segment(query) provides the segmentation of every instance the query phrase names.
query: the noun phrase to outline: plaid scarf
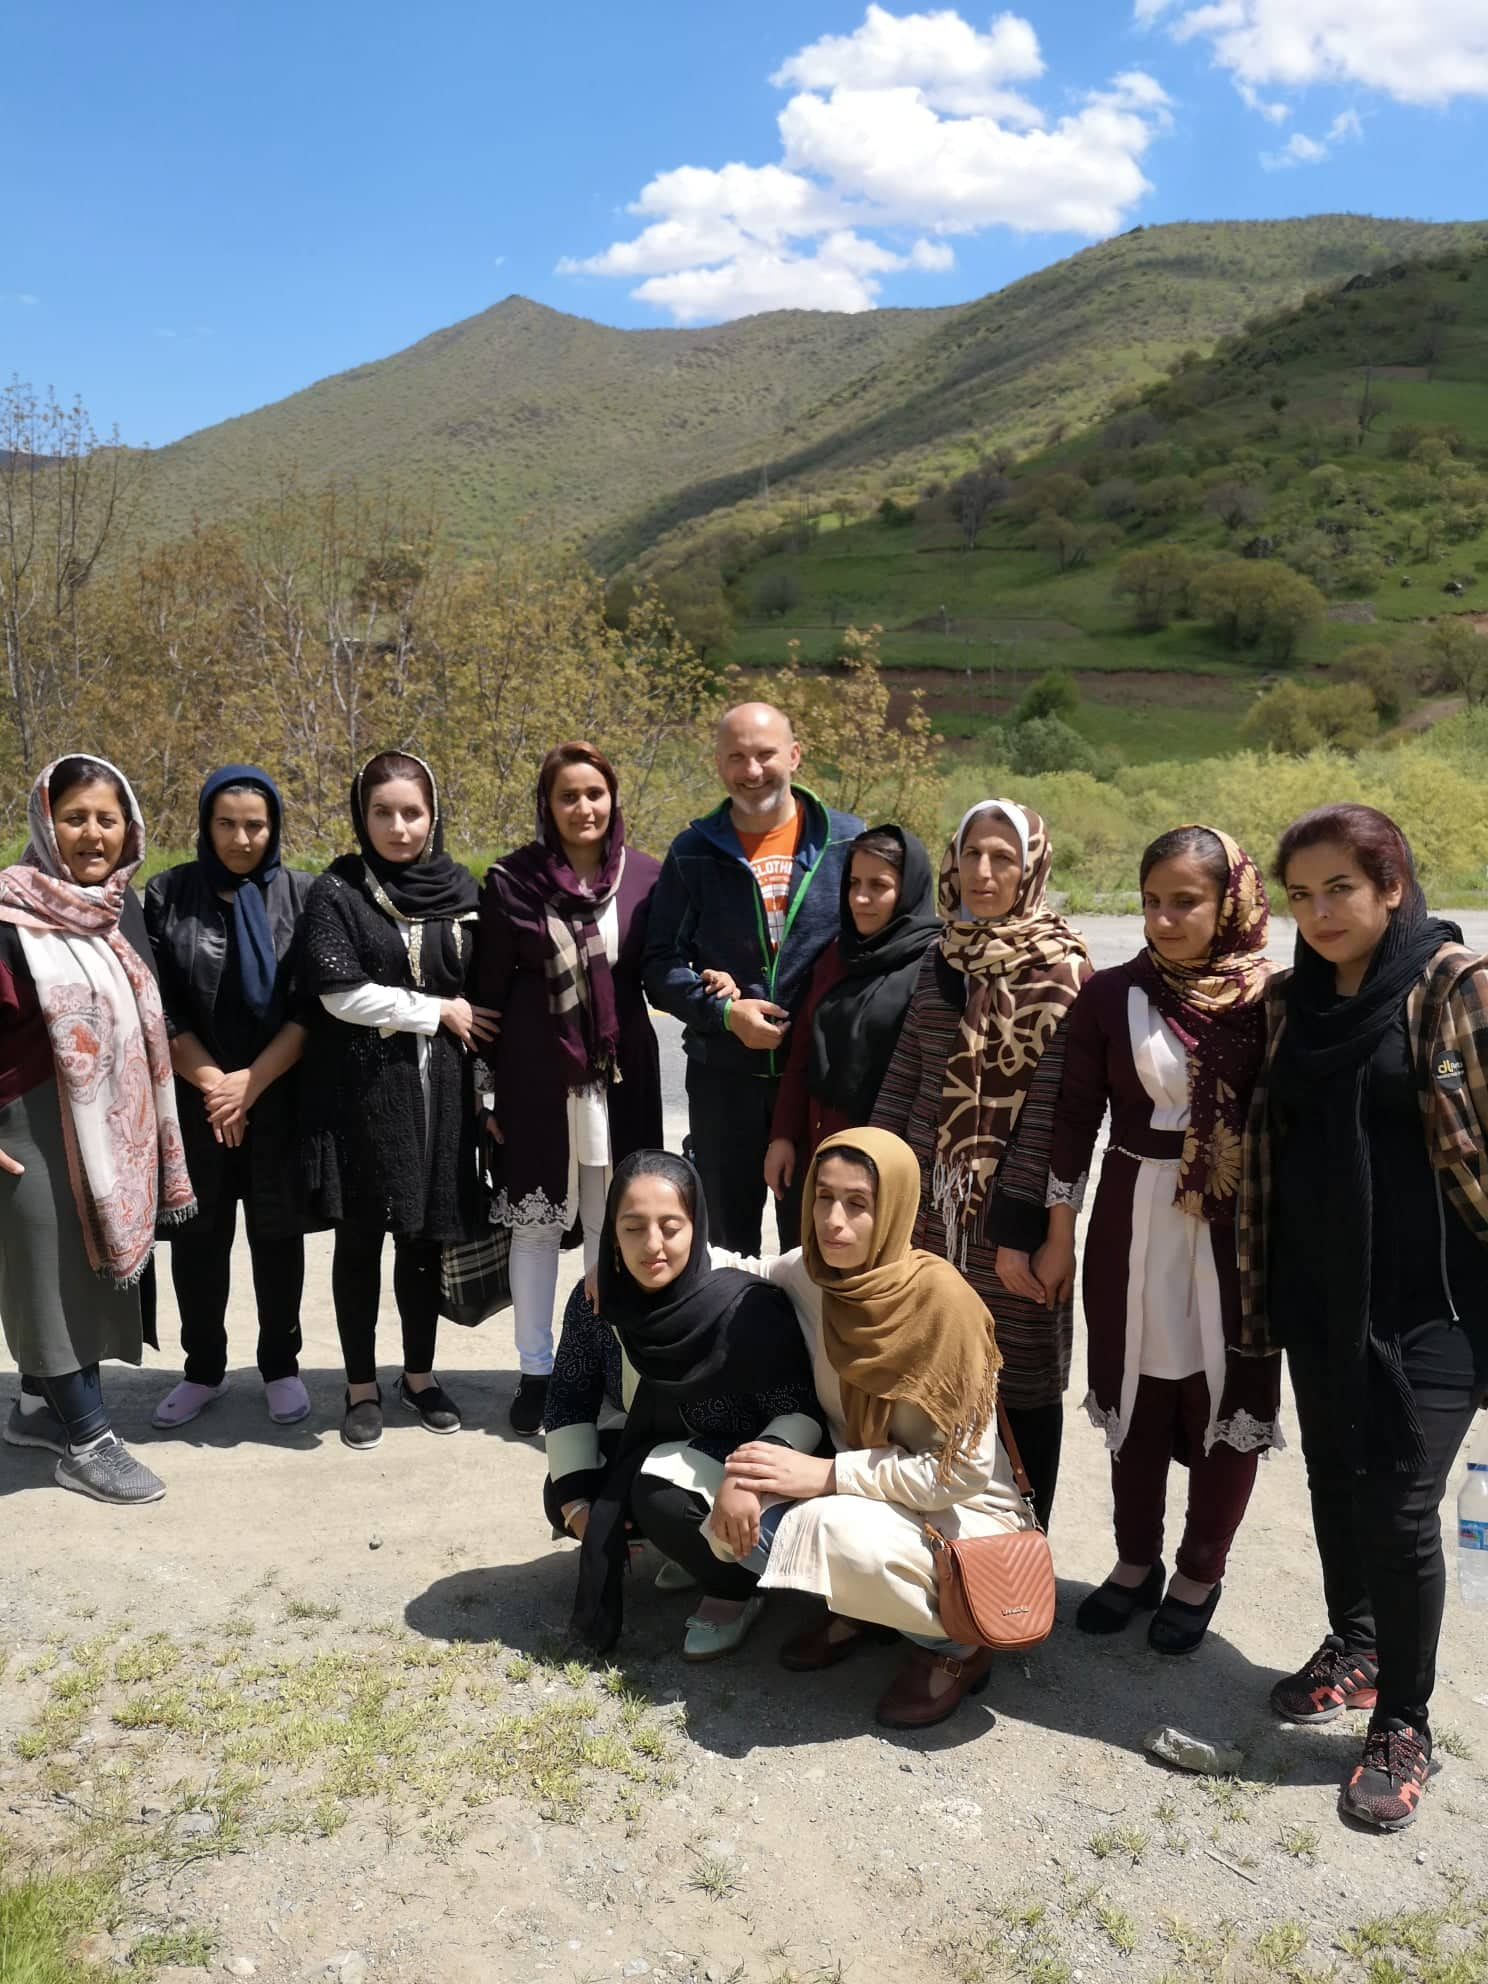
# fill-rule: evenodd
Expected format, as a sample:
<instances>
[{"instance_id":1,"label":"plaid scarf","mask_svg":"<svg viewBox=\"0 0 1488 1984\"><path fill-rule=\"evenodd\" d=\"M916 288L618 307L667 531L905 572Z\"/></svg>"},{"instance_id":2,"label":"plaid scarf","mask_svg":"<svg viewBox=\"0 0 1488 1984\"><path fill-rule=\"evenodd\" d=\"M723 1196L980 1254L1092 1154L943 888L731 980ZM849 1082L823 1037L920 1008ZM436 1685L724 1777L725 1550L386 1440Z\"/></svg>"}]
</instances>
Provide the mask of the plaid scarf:
<instances>
[{"instance_id":1,"label":"plaid scarf","mask_svg":"<svg viewBox=\"0 0 1488 1984\"><path fill-rule=\"evenodd\" d=\"M1246 1112L1264 1045L1263 996L1272 965L1263 955L1269 923L1269 903L1261 874L1250 856L1218 828L1205 827L1223 846L1229 868L1213 941L1205 959L1192 964L1170 962L1150 947L1134 962L1130 972L1187 1052L1190 1119L1173 1200L1183 1212L1213 1223L1234 1224Z\"/></svg>"},{"instance_id":2,"label":"plaid scarf","mask_svg":"<svg viewBox=\"0 0 1488 1984\"><path fill-rule=\"evenodd\" d=\"M944 1224L948 1258L964 1268L970 1241L1043 1053L1090 972L1085 942L1044 902L1053 856L1045 823L1037 813L1004 800L989 800L971 810L946 848L940 868L938 906L945 928L940 947L947 964L967 977L967 993L958 1040L946 1062L931 1182L933 1200ZM1000 813L1016 831L1023 857L1022 875L1009 914L995 920L965 919L962 913L959 861L965 833L974 818L989 810Z\"/></svg>"}]
</instances>

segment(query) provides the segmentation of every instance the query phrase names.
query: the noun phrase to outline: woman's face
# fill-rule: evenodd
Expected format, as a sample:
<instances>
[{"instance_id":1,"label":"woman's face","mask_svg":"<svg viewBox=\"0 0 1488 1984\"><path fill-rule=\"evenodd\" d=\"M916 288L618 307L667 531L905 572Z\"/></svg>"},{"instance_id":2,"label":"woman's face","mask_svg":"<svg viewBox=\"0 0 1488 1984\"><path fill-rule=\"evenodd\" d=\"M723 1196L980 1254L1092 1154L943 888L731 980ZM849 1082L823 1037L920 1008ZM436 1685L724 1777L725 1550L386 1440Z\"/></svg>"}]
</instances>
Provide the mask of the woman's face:
<instances>
[{"instance_id":1,"label":"woman's face","mask_svg":"<svg viewBox=\"0 0 1488 1984\"><path fill-rule=\"evenodd\" d=\"M549 806L559 837L566 849L583 852L601 848L609 829L612 811L612 802L608 786L602 774L593 766L581 763L559 768L550 789Z\"/></svg>"},{"instance_id":2,"label":"woman's face","mask_svg":"<svg viewBox=\"0 0 1488 1984\"><path fill-rule=\"evenodd\" d=\"M209 824L210 837L215 854L231 874L246 876L254 872L267 852L272 832L269 803L263 795L256 793L228 793L214 798Z\"/></svg>"},{"instance_id":3,"label":"woman's face","mask_svg":"<svg viewBox=\"0 0 1488 1984\"><path fill-rule=\"evenodd\" d=\"M616 1212L615 1229L621 1256L628 1271L641 1289L658 1290L672 1283L688 1264L693 1238L693 1221L675 1185L670 1180L651 1174L635 1177L625 1189Z\"/></svg>"},{"instance_id":4,"label":"woman's face","mask_svg":"<svg viewBox=\"0 0 1488 1984\"><path fill-rule=\"evenodd\" d=\"M843 1270L860 1267L868 1260L872 1246L876 1200L875 1180L864 1167L831 1154L817 1166L813 1216L815 1235L822 1257L828 1266Z\"/></svg>"},{"instance_id":5,"label":"woman's face","mask_svg":"<svg viewBox=\"0 0 1488 1984\"><path fill-rule=\"evenodd\" d=\"M1146 941L1161 957L1174 964L1198 964L1208 957L1214 943L1221 905L1219 893L1212 877L1192 854L1182 854L1154 863L1141 889Z\"/></svg>"},{"instance_id":6,"label":"woman's face","mask_svg":"<svg viewBox=\"0 0 1488 1984\"><path fill-rule=\"evenodd\" d=\"M1021 882L1023 861L1020 843L1012 824L999 814L986 813L975 816L964 833L959 860L959 883L966 916L978 921L1005 917L1011 910Z\"/></svg>"},{"instance_id":7,"label":"woman's face","mask_svg":"<svg viewBox=\"0 0 1488 1984\"><path fill-rule=\"evenodd\" d=\"M104 883L122 859L128 824L125 810L113 785L103 780L77 784L61 794L53 810L53 827L62 863L74 881L85 886Z\"/></svg>"},{"instance_id":8,"label":"woman's face","mask_svg":"<svg viewBox=\"0 0 1488 1984\"><path fill-rule=\"evenodd\" d=\"M432 824L431 810L419 781L398 777L372 788L366 799L366 824L369 837L378 856L387 861L405 863L414 861L424 849Z\"/></svg>"},{"instance_id":9,"label":"woman's face","mask_svg":"<svg viewBox=\"0 0 1488 1984\"><path fill-rule=\"evenodd\" d=\"M850 867L848 897L849 907L857 933L865 938L875 935L887 925L897 906L901 887L901 876L890 863L861 849L853 854Z\"/></svg>"},{"instance_id":10,"label":"woman's face","mask_svg":"<svg viewBox=\"0 0 1488 1984\"><path fill-rule=\"evenodd\" d=\"M1288 899L1302 939L1341 973L1362 972L1385 933L1391 912L1399 906L1405 889L1399 881L1385 891L1380 891L1359 864L1354 852L1342 843L1322 842L1295 852L1287 865L1284 881Z\"/></svg>"}]
</instances>

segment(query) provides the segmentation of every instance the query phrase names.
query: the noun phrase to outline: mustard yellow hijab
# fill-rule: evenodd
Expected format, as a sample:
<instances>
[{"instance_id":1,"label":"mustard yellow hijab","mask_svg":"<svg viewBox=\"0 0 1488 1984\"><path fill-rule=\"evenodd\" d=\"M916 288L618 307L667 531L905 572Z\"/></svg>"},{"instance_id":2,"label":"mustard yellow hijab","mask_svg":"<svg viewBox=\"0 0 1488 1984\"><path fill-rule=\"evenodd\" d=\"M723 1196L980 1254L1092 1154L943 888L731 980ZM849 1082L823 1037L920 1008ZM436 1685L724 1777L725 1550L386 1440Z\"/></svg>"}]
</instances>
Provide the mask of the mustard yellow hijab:
<instances>
[{"instance_id":1,"label":"mustard yellow hijab","mask_svg":"<svg viewBox=\"0 0 1488 1984\"><path fill-rule=\"evenodd\" d=\"M912 1402L930 1419L942 1437L939 1471L943 1479L957 1460L977 1450L996 1410L996 1375L1001 1363L991 1314L963 1276L946 1259L910 1245L921 1193L919 1164L908 1144L886 1130L861 1128L828 1138L817 1150L806 1179L803 1198L803 1254L809 1277L822 1291L824 1346L840 1384L849 1443L857 1450L889 1444L891 1408L896 1401ZM827 1264L817 1243L813 1213L819 1169L836 1151L866 1155L877 1172L874 1230L869 1256L860 1267L839 1270Z\"/></svg>"}]
</instances>

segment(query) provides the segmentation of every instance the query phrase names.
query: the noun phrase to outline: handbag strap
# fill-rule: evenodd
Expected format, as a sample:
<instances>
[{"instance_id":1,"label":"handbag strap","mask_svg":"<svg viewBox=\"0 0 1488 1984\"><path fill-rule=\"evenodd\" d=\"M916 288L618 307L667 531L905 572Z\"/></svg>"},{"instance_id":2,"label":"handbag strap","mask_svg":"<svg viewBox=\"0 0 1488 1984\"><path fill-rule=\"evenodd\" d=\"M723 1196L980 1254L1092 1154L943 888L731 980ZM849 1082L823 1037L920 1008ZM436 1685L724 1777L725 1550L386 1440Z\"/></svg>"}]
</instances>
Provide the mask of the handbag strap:
<instances>
[{"instance_id":1,"label":"handbag strap","mask_svg":"<svg viewBox=\"0 0 1488 1984\"><path fill-rule=\"evenodd\" d=\"M1034 1492L1022 1460L1000 1390L996 1402L999 1437L1008 1456L1017 1490L1032 1509Z\"/></svg>"}]
</instances>

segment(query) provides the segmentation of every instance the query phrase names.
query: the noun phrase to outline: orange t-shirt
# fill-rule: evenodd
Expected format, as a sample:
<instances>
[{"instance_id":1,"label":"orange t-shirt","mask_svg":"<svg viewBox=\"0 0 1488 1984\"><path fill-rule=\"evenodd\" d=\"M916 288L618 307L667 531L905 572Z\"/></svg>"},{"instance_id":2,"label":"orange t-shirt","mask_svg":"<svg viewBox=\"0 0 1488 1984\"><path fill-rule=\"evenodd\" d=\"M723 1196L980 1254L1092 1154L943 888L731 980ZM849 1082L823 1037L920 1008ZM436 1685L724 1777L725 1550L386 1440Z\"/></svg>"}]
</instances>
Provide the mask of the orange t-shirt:
<instances>
[{"instance_id":1,"label":"orange t-shirt","mask_svg":"<svg viewBox=\"0 0 1488 1984\"><path fill-rule=\"evenodd\" d=\"M783 825L758 834L738 834L745 856L754 873L764 904L767 931L772 950L779 948L789 904L792 869L804 819L804 804L798 800L794 817Z\"/></svg>"}]
</instances>

